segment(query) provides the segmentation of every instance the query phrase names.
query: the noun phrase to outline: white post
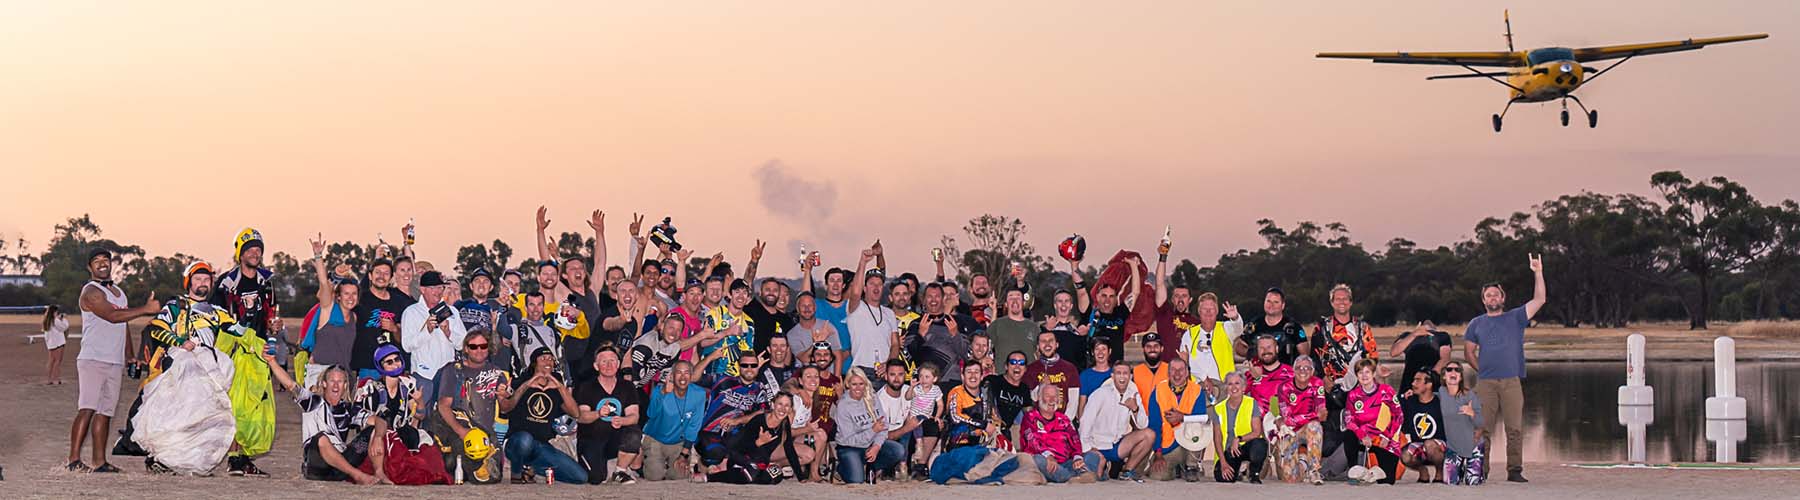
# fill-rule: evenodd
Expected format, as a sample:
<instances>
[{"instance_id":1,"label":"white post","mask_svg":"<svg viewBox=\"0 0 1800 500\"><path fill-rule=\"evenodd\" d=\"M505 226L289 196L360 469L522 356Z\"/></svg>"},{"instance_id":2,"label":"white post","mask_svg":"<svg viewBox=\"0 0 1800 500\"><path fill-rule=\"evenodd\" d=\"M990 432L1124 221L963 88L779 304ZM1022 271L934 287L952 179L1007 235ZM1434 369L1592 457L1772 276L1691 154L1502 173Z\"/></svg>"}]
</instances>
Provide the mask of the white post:
<instances>
[{"instance_id":1,"label":"white post","mask_svg":"<svg viewBox=\"0 0 1800 500\"><path fill-rule=\"evenodd\" d=\"M1746 401L1735 394L1735 343L1733 338L1722 336L1715 340L1715 396L1706 399L1706 419L1705 438L1715 443L1715 462L1730 463L1738 461L1736 443L1746 438Z\"/></svg>"},{"instance_id":2,"label":"white post","mask_svg":"<svg viewBox=\"0 0 1800 500\"><path fill-rule=\"evenodd\" d=\"M1654 388L1645 384L1645 354L1646 338L1640 333L1634 333L1627 338L1627 384L1618 388L1619 422L1628 427L1628 461L1635 463L1642 463L1646 461L1646 427L1654 422Z\"/></svg>"}]
</instances>

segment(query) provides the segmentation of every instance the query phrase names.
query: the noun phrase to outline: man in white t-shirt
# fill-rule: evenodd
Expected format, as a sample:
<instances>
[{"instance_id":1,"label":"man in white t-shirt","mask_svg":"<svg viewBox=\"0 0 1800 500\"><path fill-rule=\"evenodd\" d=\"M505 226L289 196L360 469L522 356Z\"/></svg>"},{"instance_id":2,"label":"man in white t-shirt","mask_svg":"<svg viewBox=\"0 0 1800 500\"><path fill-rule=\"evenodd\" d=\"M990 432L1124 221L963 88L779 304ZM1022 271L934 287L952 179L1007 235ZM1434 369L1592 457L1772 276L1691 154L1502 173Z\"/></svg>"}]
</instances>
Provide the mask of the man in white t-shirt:
<instances>
[{"instance_id":1,"label":"man in white t-shirt","mask_svg":"<svg viewBox=\"0 0 1800 500\"><path fill-rule=\"evenodd\" d=\"M82 334L81 348L77 360L79 395L78 411L72 424L69 458L66 468L71 472L94 472L117 473L122 471L107 462L107 449L104 444L111 436L111 420L116 408L126 364L139 364L131 337L127 332L127 323L132 319L154 315L160 311L160 305L152 294L142 306L130 309L123 290L113 283L111 273L113 254L109 251L97 248L89 253L87 263L91 281L84 284L79 296ZM82 444L90 435L94 466L82 463L80 457Z\"/></svg>"},{"instance_id":2,"label":"man in white t-shirt","mask_svg":"<svg viewBox=\"0 0 1800 500\"><path fill-rule=\"evenodd\" d=\"M884 288L883 275L879 269L870 270L867 266L881 251L878 244L862 253L848 306L846 322L850 335L851 367L864 370L871 380L876 378L878 370L898 348L900 327L898 319L889 308L881 307L881 295Z\"/></svg>"}]
</instances>

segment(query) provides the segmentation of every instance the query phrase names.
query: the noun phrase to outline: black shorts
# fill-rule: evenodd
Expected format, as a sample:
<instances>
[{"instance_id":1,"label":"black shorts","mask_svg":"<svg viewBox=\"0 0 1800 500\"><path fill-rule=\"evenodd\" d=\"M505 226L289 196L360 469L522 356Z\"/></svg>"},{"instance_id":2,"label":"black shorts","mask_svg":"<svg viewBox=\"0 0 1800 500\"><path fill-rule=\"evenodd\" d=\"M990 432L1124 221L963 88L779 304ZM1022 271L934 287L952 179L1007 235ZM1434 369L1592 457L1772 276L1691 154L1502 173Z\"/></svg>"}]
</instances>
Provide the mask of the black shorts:
<instances>
[{"instance_id":1,"label":"black shorts","mask_svg":"<svg viewBox=\"0 0 1800 500\"><path fill-rule=\"evenodd\" d=\"M304 453L302 465L303 477L308 480L323 481L349 481L351 476L335 468L325 460L319 446L331 446L328 439L321 433L304 442ZM366 432L357 435L340 453L351 466L360 466L367 458L369 436Z\"/></svg>"}]
</instances>

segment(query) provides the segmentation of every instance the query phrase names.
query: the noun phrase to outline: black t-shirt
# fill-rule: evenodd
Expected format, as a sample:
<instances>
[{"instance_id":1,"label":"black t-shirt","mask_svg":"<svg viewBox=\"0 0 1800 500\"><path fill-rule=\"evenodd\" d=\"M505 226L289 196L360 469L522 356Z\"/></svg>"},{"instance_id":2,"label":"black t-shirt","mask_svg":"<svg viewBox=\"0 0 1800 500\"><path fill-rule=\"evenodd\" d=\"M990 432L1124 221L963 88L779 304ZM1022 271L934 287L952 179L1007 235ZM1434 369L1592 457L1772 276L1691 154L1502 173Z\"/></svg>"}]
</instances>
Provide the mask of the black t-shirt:
<instances>
[{"instance_id":1,"label":"black t-shirt","mask_svg":"<svg viewBox=\"0 0 1800 500\"><path fill-rule=\"evenodd\" d=\"M1124 342L1126 335L1124 328L1130 312L1126 306L1121 304L1116 306L1110 311L1095 311L1090 314L1090 328L1089 333L1091 337L1105 341L1111 349L1109 362L1117 364L1123 360ZM1086 353L1086 347L1082 346L1083 352L1075 357L1069 357L1059 346L1059 355L1075 363L1078 368L1085 369L1092 366L1092 361Z\"/></svg>"},{"instance_id":2,"label":"black t-shirt","mask_svg":"<svg viewBox=\"0 0 1800 500\"><path fill-rule=\"evenodd\" d=\"M514 380L514 388L520 395L515 406L509 414L510 433L529 433L541 443L547 443L557 435L551 422L566 414L562 407L562 396L559 390L542 390L534 388L523 389L532 377L526 376Z\"/></svg>"},{"instance_id":3,"label":"black t-shirt","mask_svg":"<svg viewBox=\"0 0 1800 500\"><path fill-rule=\"evenodd\" d=\"M608 391L597 379L586 380L575 389L574 398L578 406L585 406L598 412L603 405L614 406L613 416L622 418L628 407L639 406L639 415L643 414L639 393L633 385L624 379L616 379L613 389ZM578 439L604 439L613 429L610 421L603 419L579 425L577 433Z\"/></svg>"},{"instance_id":4,"label":"black t-shirt","mask_svg":"<svg viewBox=\"0 0 1800 500\"><path fill-rule=\"evenodd\" d=\"M361 293L358 304L354 311L359 323L356 328L357 332L353 346L351 363L352 367L359 370L376 368L373 358L375 348L384 343L401 344L397 333L391 334L380 329L380 320L384 317L392 321L397 327L401 322L402 312L413 303L414 299L396 288L388 288L389 298L384 300L375 296L370 289L365 288Z\"/></svg>"},{"instance_id":5,"label":"black t-shirt","mask_svg":"<svg viewBox=\"0 0 1800 500\"><path fill-rule=\"evenodd\" d=\"M1421 403L1417 395L1401 399L1400 404L1406 419L1403 426L1406 433L1414 442L1432 439L1445 440L1444 431L1442 427L1444 419L1440 403L1442 399L1434 398L1430 403Z\"/></svg>"},{"instance_id":6,"label":"black t-shirt","mask_svg":"<svg viewBox=\"0 0 1800 500\"><path fill-rule=\"evenodd\" d=\"M255 329L258 334L266 338L271 338L275 333L267 331L276 301L273 288L268 285L270 275L268 271L263 269L246 270L238 266L217 276L213 293L209 298L209 302L224 309L232 315L238 324Z\"/></svg>"},{"instance_id":7,"label":"black t-shirt","mask_svg":"<svg viewBox=\"0 0 1800 500\"><path fill-rule=\"evenodd\" d=\"M1424 370L1433 368L1441 359L1440 348L1451 345L1451 338L1447 333L1440 331L1432 331L1428 334L1416 336L1404 350L1405 363L1402 378L1393 386L1398 387L1410 387L1415 373Z\"/></svg>"},{"instance_id":8,"label":"black t-shirt","mask_svg":"<svg viewBox=\"0 0 1800 500\"><path fill-rule=\"evenodd\" d=\"M1306 343L1303 327L1290 317L1284 316L1276 325L1268 325L1265 317L1259 317L1248 323L1245 334L1240 337L1249 347L1249 353L1253 356L1255 352L1255 343L1257 338L1266 335L1275 337L1278 345L1277 352L1281 363L1291 365L1296 357L1302 354L1302 345Z\"/></svg>"},{"instance_id":9,"label":"black t-shirt","mask_svg":"<svg viewBox=\"0 0 1800 500\"><path fill-rule=\"evenodd\" d=\"M745 314L749 317L754 329L753 345L756 352L763 352L767 350L771 338L777 335L785 336L787 331L791 330L795 323L794 318L786 312L769 310L758 298L744 308Z\"/></svg>"},{"instance_id":10,"label":"black t-shirt","mask_svg":"<svg viewBox=\"0 0 1800 500\"><path fill-rule=\"evenodd\" d=\"M983 382L984 391L987 395L984 399L993 402L995 410L1005 429L1011 429L1023 411L1034 403L1030 389L1024 386L1025 380L1021 379L1021 383L1017 385L1008 383L1002 374L989 375Z\"/></svg>"},{"instance_id":11,"label":"black t-shirt","mask_svg":"<svg viewBox=\"0 0 1800 500\"><path fill-rule=\"evenodd\" d=\"M790 364L786 366L776 366L765 363L760 369L758 375L763 381L766 387L777 390L783 386L795 373L794 366L790 360Z\"/></svg>"}]
</instances>

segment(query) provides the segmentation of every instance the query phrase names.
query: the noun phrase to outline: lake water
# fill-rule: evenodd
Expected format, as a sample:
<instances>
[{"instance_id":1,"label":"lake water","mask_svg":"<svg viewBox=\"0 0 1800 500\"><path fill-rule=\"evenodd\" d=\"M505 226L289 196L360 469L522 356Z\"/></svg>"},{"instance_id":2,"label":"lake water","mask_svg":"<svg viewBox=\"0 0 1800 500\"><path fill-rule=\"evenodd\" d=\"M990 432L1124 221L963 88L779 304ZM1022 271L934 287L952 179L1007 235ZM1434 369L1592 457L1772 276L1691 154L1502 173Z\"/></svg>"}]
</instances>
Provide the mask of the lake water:
<instances>
[{"instance_id":1,"label":"lake water","mask_svg":"<svg viewBox=\"0 0 1800 500\"><path fill-rule=\"evenodd\" d=\"M1617 388L1625 382L1625 367L1623 362L1530 363L1525 383L1525 457L1528 462L1624 462L1627 458L1627 429L1618 422ZM1646 367L1646 383L1655 388L1655 420L1647 429L1647 459L1652 462L1711 462L1713 445L1705 439L1704 401L1714 394L1711 362L1651 362ZM1747 438L1738 445L1739 461L1759 463L1791 463L1800 461L1800 390L1800 362L1740 362L1737 366L1737 394L1747 402ZM1504 461L1504 438L1494 439L1492 453L1497 466Z\"/></svg>"}]
</instances>

